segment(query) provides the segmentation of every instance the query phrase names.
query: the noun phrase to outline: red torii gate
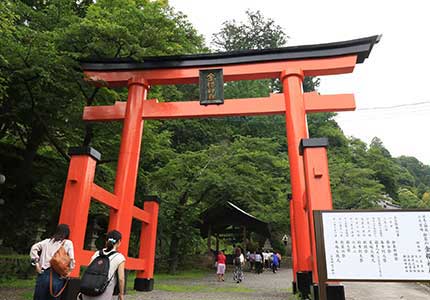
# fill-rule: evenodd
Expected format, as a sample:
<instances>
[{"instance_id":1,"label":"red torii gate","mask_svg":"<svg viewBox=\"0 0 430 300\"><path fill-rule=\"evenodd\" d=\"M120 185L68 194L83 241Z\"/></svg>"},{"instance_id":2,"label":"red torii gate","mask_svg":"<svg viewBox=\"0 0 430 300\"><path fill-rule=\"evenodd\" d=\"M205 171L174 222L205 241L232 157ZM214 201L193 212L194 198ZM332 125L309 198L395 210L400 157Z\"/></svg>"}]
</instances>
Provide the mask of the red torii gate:
<instances>
[{"instance_id":1,"label":"red torii gate","mask_svg":"<svg viewBox=\"0 0 430 300\"><path fill-rule=\"evenodd\" d=\"M314 92L303 94L302 87L304 76L332 75L352 72L356 63L362 63L368 56L374 44L379 41L380 36L335 43L237 52L149 58L142 63L128 60L100 61L84 62L82 67L89 80L112 87L129 87L128 102L117 102L111 106L84 107L83 121L124 121L114 192L110 193L93 182L96 163L101 154L91 148L73 150L59 222L71 225L71 239L75 242L77 266L71 276L79 276L79 266L88 264L91 253L83 248L89 205L92 199L103 203L111 208L109 229L118 229L124 237L119 251L127 255L132 218L143 221L139 258L127 257L126 269L138 270L135 286L136 290L152 290L158 208L158 197L146 198L143 210L134 206L134 199L144 119L167 119L285 114L292 189L291 222L294 280L294 286L304 294L309 293L310 285L318 282L314 248L312 208L331 208L331 199L325 150L318 150L326 144L308 140L306 113L342 111L355 110L355 103L353 94L331 95L320 95ZM158 103L156 99L146 100L147 91L151 85L171 84L198 84L200 70L222 69L226 81L278 78L282 81L284 93L274 94L264 98L226 100L223 105L202 106L199 101L173 102ZM301 142L304 158L298 151ZM321 177L325 183L319 184ZM319 195L318 202L314 195Z\"/></svg>"}]
</instances>

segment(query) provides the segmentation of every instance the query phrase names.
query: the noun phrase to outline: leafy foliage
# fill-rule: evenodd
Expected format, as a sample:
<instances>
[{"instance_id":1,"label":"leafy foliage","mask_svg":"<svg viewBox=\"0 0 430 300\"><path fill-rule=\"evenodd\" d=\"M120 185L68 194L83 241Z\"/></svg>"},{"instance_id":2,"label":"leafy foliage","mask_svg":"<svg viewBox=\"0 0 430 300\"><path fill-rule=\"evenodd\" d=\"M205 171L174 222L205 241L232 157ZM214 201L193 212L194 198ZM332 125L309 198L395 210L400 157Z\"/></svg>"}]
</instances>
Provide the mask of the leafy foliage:
<instances>
[{"instance_id":1,"label":"leafy foliage","mask_svg":"<svg viewBox=\"0 0 430 300\"><path fill-rule=\"evenodd\" d=\"M57 222L69 160L67 148L77 145L90 145L103 153L103 159L97 167L96 182L108 190L113 190L122 126L118 123L82 124L81 115L83 106L112 104L127 98L127 90L93 87L84 81L78 62L83 59L124 58L141 59L146 56L203 52L210 51L203 45L203 39L183 15L170 8L167 1L127 0L70 1L66 0L26 1L0 1L0 31L2 35L0 46L0 172L7 176L6 184L0 186L1 197L6 199L0 213L2 244L24 254L32 243L41 236L46 236ZM204 210L214 204L231 201L255 216L272 224L274 239L289 231L287 194L290 190L285 125L284 116L266 116L192 120L146 121L135 203L141 205L143 195L156 194L162 199L157 246L159 261L168 262L173 273L186 256L207 250L195 226ZM333 199L336 208L366 208L376 206L381 199L398 203L403 207L430 207L430 167L411 157L393 158L380 140L375 138L369 146L357 139L345 136L334 119L335 113L311 114L307 118L310 137L329 137L329 160ZM247 21L239 24L234 21L225 22L213 42L218 52L283 47L289 38L273 20L264 18L260 12L246 11ZM283 91L278 80L228 82L225 87L226 98L244 98L267 97L270 93ZM148 97L166 101L180 101L198 98L198 87L190 85L175 86L155 86ZM305 78L304 91L316 90L320 81L316 78ZM106 214L105 210L93 206L91 214Z\"/></svg>"}]
</instances>

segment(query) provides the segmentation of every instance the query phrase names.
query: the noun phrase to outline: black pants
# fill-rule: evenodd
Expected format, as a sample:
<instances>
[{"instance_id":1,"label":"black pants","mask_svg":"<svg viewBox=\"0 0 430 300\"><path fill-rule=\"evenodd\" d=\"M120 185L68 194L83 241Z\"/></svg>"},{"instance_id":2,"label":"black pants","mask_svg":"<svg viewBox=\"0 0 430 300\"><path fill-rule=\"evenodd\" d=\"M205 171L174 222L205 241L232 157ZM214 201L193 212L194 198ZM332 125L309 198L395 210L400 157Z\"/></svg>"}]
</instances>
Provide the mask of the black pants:
<instances>
[{"instance_id":1,"label":"black pants","mask_svg":"<svg viewBox=\"0 0 430 300\"><path fill-rule=\"evenodd\" d=\"M255 267L257 275L258 274L262 273L262 266L263 268L262 262L255 262Z\"/></svg>"}]
</instances>

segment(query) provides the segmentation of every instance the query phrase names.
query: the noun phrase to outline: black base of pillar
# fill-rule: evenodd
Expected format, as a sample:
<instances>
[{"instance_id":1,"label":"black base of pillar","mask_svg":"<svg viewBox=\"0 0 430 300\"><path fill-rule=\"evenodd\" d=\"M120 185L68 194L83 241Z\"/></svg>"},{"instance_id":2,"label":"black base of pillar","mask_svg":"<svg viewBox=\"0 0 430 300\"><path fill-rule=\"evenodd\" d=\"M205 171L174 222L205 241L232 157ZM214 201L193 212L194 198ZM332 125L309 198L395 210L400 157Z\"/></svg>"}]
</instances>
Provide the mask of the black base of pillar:
<instances>
[{"instance_id":1,"label":"black base of pillar","mask_svg":"<svg viewBox=\"0 0 430 300\"><path fill-rule=\"evenodd\" d=\"M296 294L297 292L297 285L295 281L293 281L292 284L292 288L293 294Z\"/></svg>"},{"instance_id":2,"label":"black base of pillar","mask_svg":"<svg viewBox=\"0 0 430 300\"><path fill-rule=\"evenodd\" d=\"M314 300L319 300L319 291L318 287L319 288L318 284L313 284L311 292L311 299Z\"/></svg>"},{"instance_id":3,"label":"black base of pillar","mask_svg":"<svg viewBox=\"0 0 430 300\"><path fill-rule=\"evenodd\" d=\"M306 272L297 272L296 276L297 280L297 284L296 282L298 292L299 292L302 299L308 299L310 294L311 294L312 278L312 273L313 272L310 271Z\"/></svg>"},{"instance_id":4,"label":"black base of pillar","mask_svg":"<svg viewBox=\"0 0 430 300\"><path fill-rule=\"evenodd\" d=\"M327 287L327 299L334 300L345 300L345 297L344 286L339 284L328 284ZM312 299L315 300L319 300L319 296L318 291L319 288L318 285L314 284L312 290Z\"/></svg>"},{"instance_id":5,"label":"black base of pillar","mask_svg":"<svg viewBox=\"0 0 430 300\"><path fill-rule=\"evenodd\" d=\"M145 292L151 291L153 290L154 280L155 279L150 279L136 278L134 282L134 289L138 291L147 291Z\"/></svg>"},{"instance_id":6,"label":"black base of pillar","mask_svg":"<svg viewBox=\"0 0 430 300\"><path fill-rule=\"evenodd\" d=\"M63 292L60 296L60 299L63 300L76 300L80 289L80 282L81 282L80 278L70 278L67 284L67 286Z\"/></svg>"}]
</instances>

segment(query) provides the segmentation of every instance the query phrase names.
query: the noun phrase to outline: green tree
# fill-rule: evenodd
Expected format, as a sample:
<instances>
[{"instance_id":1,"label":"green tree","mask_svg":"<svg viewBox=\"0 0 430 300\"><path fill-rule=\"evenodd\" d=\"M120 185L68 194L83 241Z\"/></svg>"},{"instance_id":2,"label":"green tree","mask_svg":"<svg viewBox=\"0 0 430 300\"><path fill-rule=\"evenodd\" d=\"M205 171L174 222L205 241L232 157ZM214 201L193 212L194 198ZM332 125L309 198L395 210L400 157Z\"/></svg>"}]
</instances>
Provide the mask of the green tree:
<instances>
[{"instance_id":1,"label":"green tree","mask_svg":"<svg viewBox=\"0 0 430 300\"><path fill-rule=\"evenodd\" d=\"M284 45L287 41L288 37L279 25L275 24L274 20L265 18L260 11L254 11L247 10L245 13L247 17L247 21L239 24L234 20L226 21L222 24L222 28L218 33L214 34L212 42L215 46L217 50L230 51L275 48Z\"/></svg>"},{"instance_id":2,"label":"green tree","mask_svg":"<svg viewBox=\"0 0 430 300\"><path fill-rule=\"evenodd\" d=\"M406 188L402 188L399 190L398 201L399 203L402 208L417 208L420 206L421 202L420 200L413 192Z\"/></svg>"},{"instance_id":3,"label":"green tree","mask_svg":"<svg viewBox=\"0 0 430 300\"><path fill-rule=\"evenodd\" d=\"M187 248L198 236L193 226L197 220L199 213L214 203L221 203L227 201L231 201L248 211L263 219L281 221L286 224L285 215L271 215L280 205L280 198L286 204L286 193L288 186L285 182L285 175L288 169L286 154L280 155L279 151L280 145L271 139L254 138L237 136L231 144L214 145L205 150L182 153L171 160L162 168L150 175L150 182L153 189L162 196L163 200L162 208L164 216L163 230L171 235L168 252L170 272L175 272L182 256L180 254L192 250Z\"/></svg>"},{"instance_id":4,"label":"green tree","mask_svg":"<svg viewBox=\"0 0 430 300\"><path fill-rule=\"evenodd\" d=\"M369 147L368 154L368 166L375 172L375 176L384 186L385 191L389 194L392 198L397 199L397 191L399 187L398 182L398 166L396 165L389 152L383 145L381 140L377 137L373 138Z\"/></svg>"},{"instance_id":5,"label":"green tree","mask_svg":"<svg viewBox=\"0 0 430 300\"><path fill-rule=\"evenodd\" d=\"M16 164L5 170L9 179L5 190L6 206L6 219L15 219L18 223L1 227L2 235L10 236L11 226L25 227L34 232L37 226L31 226L34 222L55 224L66 174L59 169L67 170L68 161L67 148L81 144L90 145L101 151L106 158L97 174L98 180L108 185L112 185L116 157L119 146L120 124L84 125L81 119L83 105L112 104L114 100L126 100L126 93L122 90L109 90L105 88L95 88L87 84L79 67L79 60L85 58L140 58L146 55L174 54L198 51L202 46L203 38L199 35L182 14L175 13L164 1L83 1L49 0L45 1L6 1L1 5L11 10L5 18L2 10L2 19L13 23L13 27L5 26L0 27L7 37L0 47L1 75L7 74L8 81L0 84L6 88L0 103L2 114L0 120L0 140L2 144L13 145ZM24 249L26 244L31 243L30 233L25 233L21 240L5 239L5 243L14 243L15 248ZM48 157L58 168L49 167L44 163L44 172L39 173L40 162L45 162ZM160 135L160 138L153 138L155 150L157 143L167 145L165 140L170 135ZM34 218L28 217L30 209L46 211L46 218L36 213ZM147 124L146 135L149 139L154 126ZM148 155L153 147L143 147L143 155ZM52 177L48 176L46 169L56 170ZM12 156L11 152L5 153L5 161Z\"/></svg>"},{"instance_id":6,"label":"green tree","mask_svg":"<svg viewBox=\"0 0 430 300\"><path fill-rule=\"evenodd\" d=\"M339 156L330 157L329 169L333 201L334 207L338 209L370 208L375 207L377 202L381 197L383 185L373 178L374 176L374 171L368 168L360 168L346 158Z\"/></svg>"},{"instance_id":7,"label":"green tree","mask_svg":"<svg viewBox=\"0 0 430 300\"><path fill-rule=\"evenodd\" d=\"M430 208L430 191L426 191L428 192L423 193L422 200L422 207L426 208Z\"/></svg>"}]
</instances>

